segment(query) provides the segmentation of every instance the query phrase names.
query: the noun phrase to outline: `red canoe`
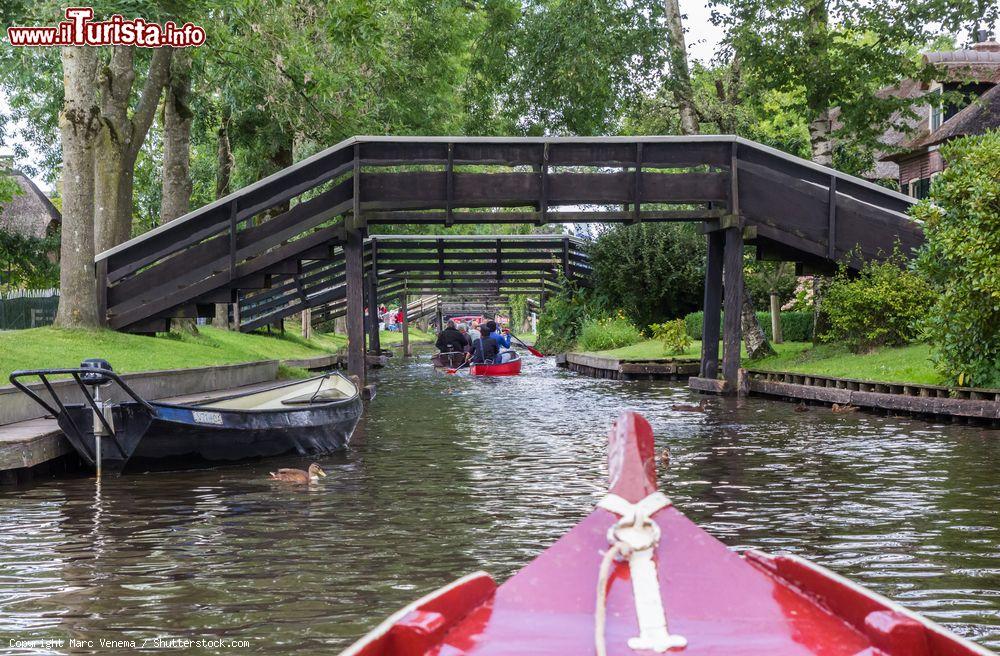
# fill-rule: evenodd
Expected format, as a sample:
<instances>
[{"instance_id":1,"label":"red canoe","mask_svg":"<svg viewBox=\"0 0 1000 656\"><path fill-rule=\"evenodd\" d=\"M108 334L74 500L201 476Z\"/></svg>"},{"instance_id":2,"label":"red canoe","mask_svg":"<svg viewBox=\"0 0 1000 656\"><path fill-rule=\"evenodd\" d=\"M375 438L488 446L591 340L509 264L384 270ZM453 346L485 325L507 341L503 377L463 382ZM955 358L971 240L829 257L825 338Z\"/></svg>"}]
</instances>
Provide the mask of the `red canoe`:
<instances>
[{"instance_id":1,"label":"red canoe","mask_svg":"<svg viewBox=\"0 0 1000 656\"><path fill-rule=\"evenodd\" d=\"M795 556L774 556L754 551L735 553L687 519L657 488L655 452L651 427L640 415L626 411L612 427L609 448L610 492L590 515L499 588L487 573L473 573L404 607L348 649L341 656L496 655L625 655L662 653L704 656L785 656L810 654L828 656L950 656L987 655L991 652L954 635L930 621L819 566Z\"/></svg>"},{"instance_id":2,"label":"red canoe","mask_svg":"<svg viewBox=\"0 0 1000 656\"><path fill-rule=\"evenodd\" d=\"M521 360L519 356L515 356L515 359L508 362L497 364L473 364L471 367L471 374L481 376L508 376L520 374L521 368Z\"/></svg>"}]
</instances>

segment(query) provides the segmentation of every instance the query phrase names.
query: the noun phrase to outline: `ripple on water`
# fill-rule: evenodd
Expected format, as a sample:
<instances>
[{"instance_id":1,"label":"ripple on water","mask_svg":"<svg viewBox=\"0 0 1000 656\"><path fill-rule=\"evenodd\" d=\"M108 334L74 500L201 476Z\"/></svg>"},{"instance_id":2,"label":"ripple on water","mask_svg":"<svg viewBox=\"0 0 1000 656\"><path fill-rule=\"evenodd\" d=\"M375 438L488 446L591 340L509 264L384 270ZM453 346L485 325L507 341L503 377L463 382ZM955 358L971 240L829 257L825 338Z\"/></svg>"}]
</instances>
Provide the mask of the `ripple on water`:
<instances>
[{"instance_id":1,"label":"ripple on water","mask_svg":"<svg viewBox=\"0 0 1000 656\"><path fill-rule=\"evenodd\" d=\"M251 640L250 652L328 651L343 646L417 595L478 568L506 578L583 517L599 497L604 477L605 433L613 417L625 407L642 411L654 426L660 448L670 448L673 469L663 488L688 515L730 546L799 553L850 577L992 648L1000 647L1000 483L994 475L1000 461L999 435L977 429L861 414L841 417L822 409L793 414L788 404L758 399L714 400L706 414L673 412L670 405L694 398L682 385L586 379L542 363L525 361L524 376L503 381L439 375L422 359L405 364L398 360L377 374L379 391L350 451L321 460L330 476L312 490L268 483L266 472L277 466L303 464L296 458L190 472L134 474L104 481L99 496L91 479L67 479L0 495L0 640L35 638L225 637Z\"/></svg>"}]
</instances>

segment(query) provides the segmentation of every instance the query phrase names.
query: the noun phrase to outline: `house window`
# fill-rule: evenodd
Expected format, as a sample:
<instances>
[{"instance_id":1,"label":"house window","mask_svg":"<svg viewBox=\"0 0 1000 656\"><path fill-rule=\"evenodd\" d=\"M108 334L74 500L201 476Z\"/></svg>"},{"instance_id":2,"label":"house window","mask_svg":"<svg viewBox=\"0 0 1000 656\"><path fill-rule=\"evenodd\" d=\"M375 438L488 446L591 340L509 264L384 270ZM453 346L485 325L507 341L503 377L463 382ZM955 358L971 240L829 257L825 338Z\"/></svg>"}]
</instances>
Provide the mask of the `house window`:
<instances>
[{"instance_id":1,"label":"house window","mask_svg":"<svg viewBox=\"0 0 1000 656\"><path fill-rule=\"evenodd\" d=\"M928 198L930 190L931 178L919 178L908 181L907 190L909 195L918 199Z\"/></svg>"},{"instance_id":2,"label":"house window","mask_svg":"<svg viewBox=\"0 0 1000 656\"><path fill-rule=\"evenodd\" d=\"M936 87L931 89L929 93L939 96L938 102L930 105L930 115L929 128L930 132L936 131L941 125L943 121L944 109L939 97L943 96L943 87L939 85Z\"/></svg>"}]
</instances>

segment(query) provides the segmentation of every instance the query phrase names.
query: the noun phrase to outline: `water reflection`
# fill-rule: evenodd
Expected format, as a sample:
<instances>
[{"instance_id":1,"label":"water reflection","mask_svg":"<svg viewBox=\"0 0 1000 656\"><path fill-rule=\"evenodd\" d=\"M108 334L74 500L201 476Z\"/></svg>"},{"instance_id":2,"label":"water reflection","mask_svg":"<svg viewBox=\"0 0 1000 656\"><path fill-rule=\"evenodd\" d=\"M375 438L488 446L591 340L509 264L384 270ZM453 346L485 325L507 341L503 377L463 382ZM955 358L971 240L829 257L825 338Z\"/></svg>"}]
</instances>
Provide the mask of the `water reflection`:
<instances>
[{"instance_id":1,"label":"water reflection","mask_svg":"<svg viewBox=\"0 0 1000 656\"><path fill-rule=\"evenodd\" d=\"M68 479L0 495L0 645L7 649L10 639L146 639L156 637L249 639L249 652L328 650L345 645L408 600L471 570L485 569L503 579L588 513L604 480L604 434L614 414L630 406L650 418L662 447L672 451L672 473L663 486L681 509L730 546L799 553L852 577L986 645L1000 648L1000 485L995 476L1000 457L998 432L862 414L836 415L818 408L798 415L786 404L757 399L715 400L706 414L673 412L669 405L693 398L682 385L592 380L528 360L522 377L500 381L438 374L424 360L395 363L378 374L379 392L350 452L321 460L329 475L318 487L298 488L267 481L268 469L306 464L295 458L192 472L136 474L104 481L98 495L92 479ZM232 652L211 642L201 653Z\"/></svg>"}]
</instances>

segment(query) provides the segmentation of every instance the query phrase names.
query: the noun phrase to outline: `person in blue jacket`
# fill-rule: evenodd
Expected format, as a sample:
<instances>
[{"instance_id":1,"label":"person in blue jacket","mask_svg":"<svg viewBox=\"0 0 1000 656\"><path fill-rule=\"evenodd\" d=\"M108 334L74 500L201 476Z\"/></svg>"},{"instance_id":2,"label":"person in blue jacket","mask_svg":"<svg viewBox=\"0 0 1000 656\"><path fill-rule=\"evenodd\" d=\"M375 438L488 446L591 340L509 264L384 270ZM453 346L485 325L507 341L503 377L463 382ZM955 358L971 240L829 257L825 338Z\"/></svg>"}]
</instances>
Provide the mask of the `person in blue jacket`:
<instances>
[{"instance_id":1,"label":"person in blue jacket","mask_svg":"<svg viewBox=\"0 0 1000 656\"><path fill-rule=\"evenodd\" d=\"M498 347L510 349L511 345L511 338L509 334L509 330L505 329L501 332L498 327L495 321L491 320L486 323L488 335L497 341Z\"/></svg>"}]
</instances>

